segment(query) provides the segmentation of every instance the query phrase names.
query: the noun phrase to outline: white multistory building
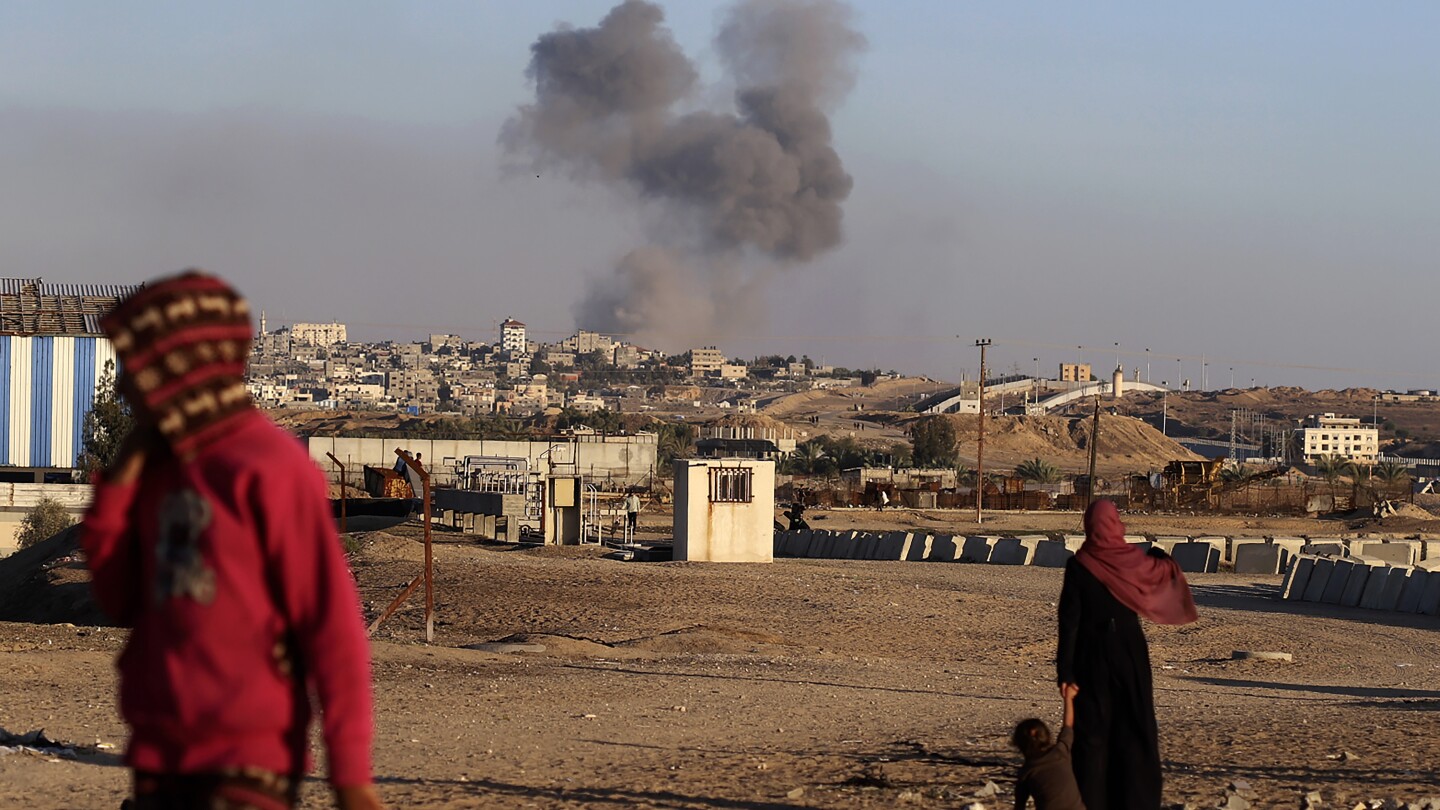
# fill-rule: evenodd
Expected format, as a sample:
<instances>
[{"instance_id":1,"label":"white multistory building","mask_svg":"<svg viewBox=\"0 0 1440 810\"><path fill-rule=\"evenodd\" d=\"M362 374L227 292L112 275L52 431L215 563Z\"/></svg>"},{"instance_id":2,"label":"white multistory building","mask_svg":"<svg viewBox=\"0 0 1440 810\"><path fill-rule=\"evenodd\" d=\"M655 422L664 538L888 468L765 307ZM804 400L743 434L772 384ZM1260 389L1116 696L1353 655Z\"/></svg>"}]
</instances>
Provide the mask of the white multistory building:
<instances>
[{"instance_id":1,"label":"white multistory building","mask_svg":"<svg viewBox=\"0 0 1440 810\"><path fill-rule=\"evenodd\" d=\"M1304 459L1307 463L1313 463L1323 456L1338 456L1363 464L1375 464L1379 459L1379 430L1373 426L1363 426L1359 418L1338 417L1333 413L1308 416L1300 430L1301 446Z\"/></svg>"},{"instance_id":2,"label":"white multistory building","mask_svg":"<svg viewBox=\"0 0 1440 810\"><path fill-rule=\"evenodd\" d=\"M305 343L315 346L328 346L347 342L347 332L346 325L335 322L327 324L323 323L296 323L291 328L291 337L294 342Z\"/></svg>"},{"instance_id":3,"label":"white multistory building","mask_svg":"<svg viewBox=\"0 0 1440 810\"><path fill-rule=\"evenodd\" d=\"M509 353L513 356L526 354L527 345L526 328L525 324L508 317L500 326L501 336L501 351Z\"/></svg>"}]
</instances>

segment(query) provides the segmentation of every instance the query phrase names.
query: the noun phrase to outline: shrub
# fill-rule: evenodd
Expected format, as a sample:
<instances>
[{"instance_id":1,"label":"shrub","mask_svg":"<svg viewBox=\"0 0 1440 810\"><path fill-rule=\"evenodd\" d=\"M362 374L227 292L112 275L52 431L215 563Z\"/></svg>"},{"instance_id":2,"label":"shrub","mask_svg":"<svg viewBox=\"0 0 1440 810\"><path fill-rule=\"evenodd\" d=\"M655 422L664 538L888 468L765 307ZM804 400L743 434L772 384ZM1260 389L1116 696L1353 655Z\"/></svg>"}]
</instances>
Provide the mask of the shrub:
<instances>
[{"instance_id":1,"label":"shrub","mask_svg":"<svg viewBox=\"0 0 1440 810\"><path fill-rule=\"evenodd\" d=\"M23 517L17 538L17 546L21 549L27 548L50 538L72 525L74 521L71 515L61 503L48 497L44 497Z\"/></svg>"}]
</instances>

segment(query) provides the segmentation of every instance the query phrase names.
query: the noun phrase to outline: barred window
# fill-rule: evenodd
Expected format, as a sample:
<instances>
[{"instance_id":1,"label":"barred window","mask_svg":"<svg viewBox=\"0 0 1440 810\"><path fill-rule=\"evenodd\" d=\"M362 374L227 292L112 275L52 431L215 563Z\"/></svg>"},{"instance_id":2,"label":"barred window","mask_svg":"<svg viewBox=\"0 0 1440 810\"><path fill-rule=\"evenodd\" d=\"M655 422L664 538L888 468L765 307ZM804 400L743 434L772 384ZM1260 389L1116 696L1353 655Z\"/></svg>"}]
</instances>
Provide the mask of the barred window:
<instances>
[{"instance_id":1,"label":"barred window","mask_svg":"<svg viewBox=\"0 0 1440 810\"><path fill-rule=\"evenodd\" d=\"M749 503L752 499L752 468L710 468L709 473L709 501L721 503Z\"/></svg>"}]
</instances>

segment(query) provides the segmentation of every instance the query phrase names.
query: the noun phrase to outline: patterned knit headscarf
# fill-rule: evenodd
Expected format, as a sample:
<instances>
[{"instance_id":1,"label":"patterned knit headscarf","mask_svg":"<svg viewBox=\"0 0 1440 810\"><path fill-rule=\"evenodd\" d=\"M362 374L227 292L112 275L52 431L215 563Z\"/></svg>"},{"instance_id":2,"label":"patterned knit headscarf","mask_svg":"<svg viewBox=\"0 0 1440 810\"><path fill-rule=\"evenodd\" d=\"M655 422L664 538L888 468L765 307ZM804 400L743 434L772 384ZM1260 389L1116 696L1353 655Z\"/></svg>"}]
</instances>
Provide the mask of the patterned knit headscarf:
<instances>
[{"instance_id":1,"label":"patterned knit headscarf","mask_svg":"<svg viewBox=\"0 0 1440 810\"><path fill-rule=\"evenodd\" d=\"M178 275L149 282L103 318L102 326L113 344L124 374L129 378L132 406L139 416L156 427L178 456L186 459L222 433L234 418L254 407L245 385L246 361L252 338L248 303L222 280L197 270L188 270Z\"/></svg>"}]
</instances>

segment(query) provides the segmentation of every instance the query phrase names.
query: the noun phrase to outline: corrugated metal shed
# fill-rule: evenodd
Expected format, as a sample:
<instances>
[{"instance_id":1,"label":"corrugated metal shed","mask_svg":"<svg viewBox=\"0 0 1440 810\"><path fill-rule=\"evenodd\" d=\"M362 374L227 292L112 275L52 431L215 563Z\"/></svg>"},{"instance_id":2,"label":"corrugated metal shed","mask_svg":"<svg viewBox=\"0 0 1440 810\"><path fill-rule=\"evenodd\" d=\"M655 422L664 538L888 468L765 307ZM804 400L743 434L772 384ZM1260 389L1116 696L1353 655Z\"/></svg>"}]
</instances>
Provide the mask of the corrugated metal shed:
<instances>
[{"instance_id":1,"label":"corrugated metal shed","mask_svg":"<svg viewBox=\"0 0 1440 810\"><path fill-rule=\"evenodd\" d=\"M122 299L140 289L143 285L91 284L49 284L42 279L0 278L0 334L20 336L97 336L101 334L98 320Z\"/></svg>"}]
</instances>

